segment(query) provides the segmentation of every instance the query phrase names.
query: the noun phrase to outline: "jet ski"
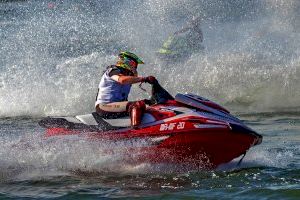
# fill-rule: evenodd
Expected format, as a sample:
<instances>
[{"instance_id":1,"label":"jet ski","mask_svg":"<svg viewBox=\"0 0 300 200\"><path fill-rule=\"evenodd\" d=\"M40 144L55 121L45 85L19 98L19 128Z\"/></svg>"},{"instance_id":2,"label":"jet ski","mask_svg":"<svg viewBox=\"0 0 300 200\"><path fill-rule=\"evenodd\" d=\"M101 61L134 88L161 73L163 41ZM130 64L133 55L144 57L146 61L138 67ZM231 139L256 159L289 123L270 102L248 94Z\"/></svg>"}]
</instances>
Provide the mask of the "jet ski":
<instances>
[{"instance_id":1,"label":"jet ski","mask_svg":"<svg viewBox=\"0 0 300 200\"><path fill-rule=\"evenodd\" d=\"M94 112L90 114L80 115L73 117L45 117L38 124L46 129L45 137L61 137L78 135L103 141L117 141L140 140L147 141L146 145L140 146L132 146L129 151L136 152L140 152L134 158L134 162L181 164L194 165L211 169L228 162L238 157L243 157L250 148L262 142L262 136L247 126L239 119L231 114L228 110L214 102L200 96L193 94L178 94L174 97L167 92L156 80L152 87L151 105L148 106L142 118L142 123L136 128L130 127L130 118L126 117L114 119L109 119L101 117L98 113Z\"/></svg>"}]
</instances>

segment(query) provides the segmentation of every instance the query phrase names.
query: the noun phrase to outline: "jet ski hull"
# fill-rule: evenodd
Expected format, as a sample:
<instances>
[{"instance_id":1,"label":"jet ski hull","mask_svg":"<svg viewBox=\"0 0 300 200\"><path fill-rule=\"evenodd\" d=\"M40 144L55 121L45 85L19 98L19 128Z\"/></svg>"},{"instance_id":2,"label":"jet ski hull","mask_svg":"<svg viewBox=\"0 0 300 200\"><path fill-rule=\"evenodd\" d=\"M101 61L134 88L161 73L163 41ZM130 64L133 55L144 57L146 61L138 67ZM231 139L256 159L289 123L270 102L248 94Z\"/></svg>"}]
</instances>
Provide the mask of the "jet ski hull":
<instances>
[{"instance_id":1,"label":"jet ski hull","mask_svg":"<svg viewBox=\"0 0 300 200\"><path fill-rule=\"evenodd\" d=\"M201 118L197 119L194 117L192 121L190 116L185 118L178 118L167 122L154 124L140 129L123 128L115 130L105 131L95 131L90 129L80 130L64 128L49 128L46 132L47 137L72 135L76 135L94 140L113 142L116 141L141 140L146 141L146 146L139 147L131 146L125 151L134 153L134 159L130 159L130 162L168 163L192 165L203 168L212 169L223 163L226 163L244 154L253 146L261 143L262 137L250 129L238 125L213 122L204 124Z\"/></svg>"}]
</instances>

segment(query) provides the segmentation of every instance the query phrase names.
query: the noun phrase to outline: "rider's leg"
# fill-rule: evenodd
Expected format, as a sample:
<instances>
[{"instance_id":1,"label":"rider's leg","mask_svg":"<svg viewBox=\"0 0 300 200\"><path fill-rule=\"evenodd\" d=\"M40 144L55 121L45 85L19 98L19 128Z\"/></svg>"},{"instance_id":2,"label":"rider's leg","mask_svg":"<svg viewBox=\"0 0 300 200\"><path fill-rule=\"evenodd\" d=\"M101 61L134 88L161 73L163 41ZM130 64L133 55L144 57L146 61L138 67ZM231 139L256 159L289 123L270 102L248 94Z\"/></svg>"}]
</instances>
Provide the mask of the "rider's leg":
<instances>
[{"instance_id":1,"label":"rider's leg","mask_svg":"<svg viewBox=\"0 0 300 200\"><path fill-rule=\"evenodd\" d=\"M142 101L129 102L127 105L127 109L131 119L131 125L133 128L137 128L141 123L142 118L143 114L146 109L146 107L145 102L141 100Z\"/></svg>"},{"instance_id":2,"label":"rider's leg","mask_svg":"<svg viewBox=\"0 0 300 200\"><path fill-rule=\"evenodd\" d=\"M126 101L122 102L117 102L105 104L98 104L96 107L96 111L102 116L108 118L116 118L125 116L129 114L131 119L131 125L134 129L135 128L139 125L140 125L143 114L146 108L146 106L143 100L139 101L131 102Z\"/></svg>"},{"instance_id":3,"label":"rider's leg","mask_svg":"<svg viewBox=\"0 0 300 200\"><path fill-rule=\"evenodd\" d=\"M128 116L127 107L128 101L123 101L125 102L117 102L105 104L98 104L96 107L96 111L101 117L106 118L112 118L110 119L117 118L127 116Z\"/></svg>"}]
</instances>

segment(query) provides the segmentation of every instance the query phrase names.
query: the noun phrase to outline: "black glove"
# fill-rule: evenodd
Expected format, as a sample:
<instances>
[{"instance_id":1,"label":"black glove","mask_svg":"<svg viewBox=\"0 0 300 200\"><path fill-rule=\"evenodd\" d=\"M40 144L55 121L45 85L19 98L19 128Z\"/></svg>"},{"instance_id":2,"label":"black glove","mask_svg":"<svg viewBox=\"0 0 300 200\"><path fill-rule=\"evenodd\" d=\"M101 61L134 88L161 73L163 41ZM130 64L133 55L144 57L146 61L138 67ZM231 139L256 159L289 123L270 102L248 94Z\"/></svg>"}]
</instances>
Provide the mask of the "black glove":
<instances>
[{"instance_id":1,"label":"black glove","mask_svg":"<svg viewBox=\"0 0 300 200\"><path fill-rule=\"evenodd\" d=\"M144 82L151 84L153 84L158 81L156 79L154 76L147 76L149 77L145 77L143 81Z\"/></svg>"}]
</instances>

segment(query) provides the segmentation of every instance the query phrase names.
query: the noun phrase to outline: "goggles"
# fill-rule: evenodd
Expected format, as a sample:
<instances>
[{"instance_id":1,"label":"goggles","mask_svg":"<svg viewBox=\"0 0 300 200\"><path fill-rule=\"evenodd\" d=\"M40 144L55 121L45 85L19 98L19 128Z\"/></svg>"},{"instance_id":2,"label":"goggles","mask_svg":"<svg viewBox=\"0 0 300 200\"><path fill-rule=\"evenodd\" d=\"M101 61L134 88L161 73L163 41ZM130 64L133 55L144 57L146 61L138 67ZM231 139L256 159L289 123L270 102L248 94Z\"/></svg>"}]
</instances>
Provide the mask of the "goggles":
<instances>
[{"instance_id":1,"label":"goggles","mask_svg":"<svg viewBox=\"0 0 300 200\"><path fill-rule=\"evenodd\" d=\"M132 67L137 68L138 64L136 61L127 57L124 57L123 59L123 63L127 65Z\"/></svg>"}]
</instances>

